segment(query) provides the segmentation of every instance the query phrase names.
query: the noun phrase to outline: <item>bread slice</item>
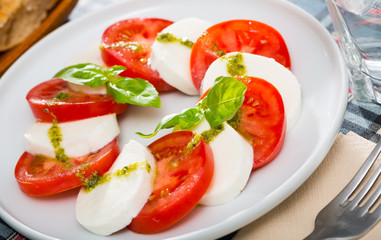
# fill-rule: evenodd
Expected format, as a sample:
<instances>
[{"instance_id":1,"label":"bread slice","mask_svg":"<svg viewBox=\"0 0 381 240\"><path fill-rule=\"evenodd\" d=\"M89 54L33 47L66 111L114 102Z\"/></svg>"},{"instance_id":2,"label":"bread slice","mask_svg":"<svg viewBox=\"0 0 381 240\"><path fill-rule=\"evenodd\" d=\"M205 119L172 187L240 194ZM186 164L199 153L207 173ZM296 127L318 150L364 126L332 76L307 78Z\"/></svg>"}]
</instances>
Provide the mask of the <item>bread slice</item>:
<instances>
[{"instance_id":1,"label":"bread slice","mask_svg":"<svg viewBox=\"0 0 381 240\"><path fill-rule=\"evenodd\" d=\"M49 10L53 8L59 0L0 0L0 51L4 51L9 49L15 46L20 43L24 40L35 30L39 27L48 14Z\"/></svg>"}]
</instances>

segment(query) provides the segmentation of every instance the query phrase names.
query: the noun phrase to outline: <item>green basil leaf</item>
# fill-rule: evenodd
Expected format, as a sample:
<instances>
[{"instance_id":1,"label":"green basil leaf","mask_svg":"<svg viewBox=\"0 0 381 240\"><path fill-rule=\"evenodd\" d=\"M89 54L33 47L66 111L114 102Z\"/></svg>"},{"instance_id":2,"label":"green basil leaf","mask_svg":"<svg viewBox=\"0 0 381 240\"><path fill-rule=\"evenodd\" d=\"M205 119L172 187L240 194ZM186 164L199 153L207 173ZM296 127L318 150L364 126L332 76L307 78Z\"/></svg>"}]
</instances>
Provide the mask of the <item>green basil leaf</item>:
<instances>
[{"instance_id":1,"label":"green basil leaf","mask_svg":"<svg viewBox=\"0 0 381 240\"><path fill-rule=\"evenodd\" d=\"M189 129L197 124L203 118L204 114L202 110L196 107L192 108L190 108L183 111L180 115L179 124L181 129L184 130Z\"/></svg>"},{"instance_id":2,"label":"green basil leaf","mask_svg":"<svg viewBox=\"0 0 381 240\"><path fill-rule=\"evenodd\" d=\"M155 107L160 108L161 106L161 102L158 93L152 84L145 80L138 78L130 78L120 77L113 80L107 84L107 89L117 103L127 103L135 105Z\"/></svg>"},{"instance_id":3,"label":"green basil leaf","mask_svg":"<svg viewBox=\"0 0 381 240\"><path fill-rule=\"evenodd\" d=\"M224 76L220 76L216 78L213 85L217 84L219 82L225 78Z\"/></svg>"},{"instance_id":4,"label":"green basil leaf","mask_svg":"<svg viewBox=\"0 0 381 240\"><path fill-rule=\"evenodd\" d=\"M116 77L125 70L127 69L125 68L127 67L117 65L107 68L106 73L107 76L109 80L114 79Z\"/></svg>"},{"instance_id":5,"label":"green basil leaf","mask_svg":"<svg viewBox=\"0 0 381 240\"><path fill-rule=\"evenodd\" d=\"M247 88L245 84L231 77L220 77L215 80L215 83L208 93L195 107L186 109L178 114L172 114L163 118L156 127L154 132L151 134L145 134L137 132L138 135L142 137L151 137L156 135L160 130L169 128L178 127L183 130L189 129L199 123L204 116L212 128L213 128L228 120L230 120L241 106L244 100L245 94Z\"/></svg>"},{"instance_id":6,"label":"green basil leaf","mask_svg":"<svg viewBox=\"0 0 381 240\"><path fill-rule=\"evenodd\" d=\"M54 78L60 78L66 81L81 85L84 85L92 87L96 87L107 82L108 78L106 73L100 66L90 63L83 63L67 67L63 69L54 75Z\"/></svg>"},{"instance_id":7,"label":"green basil leaf","mask_svg":"<svg viewBox=\"0 0 381 240\"><path fill-rule=\"evenodd\" d=\"M163 129L167 129L172 128L178 125L179 123L180 115L182 114L170 114L172 115L168 115L163 118L156 127L154 132L150 134L145 134L138 132L135 133L140 136L145 138L149 138L155 136L159 131Z\"/></svg>"},{"instance_id":8,"label":"green basil leaf","mask_svg":"<svg viewBox=\"0 0 381 240\"><path fill-rule=\"evenodd\" d=\"M189 129L190 128L197 124L203 117L203 113L200 109L196 108L189 108L178 114L171 114L164 117L159 123L156 127L153 133L149 134L145 134L138 132L135 133L140 136L145 138L149 138L155 136L160 130L165 129L173 128L177 126L179 126L181 130Z\"/></svg>"},{"instance_id":9,"label":"green basil leaf","mask_svg":"<svg viewBox=\"0 0 381 240\"><path fill-rule=\"evenodd\" d=\"M231 77L223 77L221 78L217 78L215 83L201 103L201 107L205 110L205 117L211 127L215 127L223 122L231 119L243 103L244 99L244 95L247 88L245 84Z\"/></svg>"}]
</instances>

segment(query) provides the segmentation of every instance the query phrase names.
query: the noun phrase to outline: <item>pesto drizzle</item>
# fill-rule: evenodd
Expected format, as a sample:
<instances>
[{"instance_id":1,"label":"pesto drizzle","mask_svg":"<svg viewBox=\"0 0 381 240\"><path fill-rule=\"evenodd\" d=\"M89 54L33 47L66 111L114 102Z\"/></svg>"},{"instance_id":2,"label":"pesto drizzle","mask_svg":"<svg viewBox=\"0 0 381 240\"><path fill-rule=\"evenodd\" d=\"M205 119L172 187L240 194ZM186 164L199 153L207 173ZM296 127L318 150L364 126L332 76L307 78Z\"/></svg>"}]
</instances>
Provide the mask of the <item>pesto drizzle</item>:
<instances>
[{"instance_id":1,"label":"pesto drizzle","mask_svg":"<svg viewBox=\"0 0 381 240\"><path fill-rule=\"evenodd\" d=\"M214 52L220 57L224 56L226 52L225 50L219 48L217 43L214 43L212 46L212 51Z\"/></svg>"},{"instance_id":2,"label":"pesto drizzle","mask_svg":"<svg viewBox=\"0 0 381 240\"><path fill-rule=\"evenodd\" d=\"M63 101L67 100L72 96L68 93L60 92L52 99L55 101Z\"/></svg>"},{"instance_id":3,"label":"pesto drizzle","mask_svg":"<svg viewBox=\"0 0 381 240\"><path fill-rule=\"evenodd\" d=\"M207 143L209 143L213 141L215 137L221 133L224 129L224 125L222 124L220 124L208 130L203 131L201 134L201 135Z\"/></svg>"},{"instance_id":4,"label":"pesto drizzle","mask_svg":"<svg viewBox=\"0 0 381 240\"><path fill-rule=\"evenodd\" d=\"M202 136L199 134L195 134L195 135L192 139L188 144L186 148L187 152L187 153L192 151L194 148L195 147L200 143Z\"/></svg>"},{"instance_id":5,"label":"pesto drizzle","mask_svg":"<svg viewBox=\"0 0 381 240\"><path fill-rule=\"evenodd\" d=\"M240 123L242 116L242 112L240 108L233 117L233 118L227 121L228 124L233 128L237 130L239 125L240 125Z\"/></svg>"},{"instance_id":6,"label":"pesto drizzle","mask_svg":"<svg viewBox=\"0 0 381 240\"><path fill-rule=\"evenodd\" d=\"M190 48L190 49L192 48L194 43L188 39L186 38L181 38L181 39L174 36L173 34L169 33L160 33L162 34L158 34L158 35L156 38L157 41L164 43L170 43L177 42L186 47Z\"/></svg>"},{"instance_id":7,"label":"pesto drizzle","mask_svg":"<svg viewBox=\"0 0 381 240\"><path fill-rule=\"evenodd\" d=\"M201 134L196 134L188 144L186 148L187 152L188 153L192 152L192 151L200 142L202 138L204 139L206 143L209 143L213 141L215 137L221 133L224 129L224 125L222 124L220 124L208 130L203 131Z\"/></svg>"},{"instance_id":8,"label":"pesto drizzle","mask_svg":"<svg viewBox=\"0 0 381 240\"><path fill-rule=\"evenodd\" d=\"M240 53L236 53L238 54L233 54L233 55L228 57L224 57L226 60L227 58L227 71L229 75L233 77L238 76L244 76L246 73L247 72L246 67L243 63L244 62L243 55Z\"/></svg>"},{"instance_id":9,"label":"pesto drizzle","mask_svg":"<svg viewBox=\"0 0 381 240\"><path fill-rule=\"evenodd\" d=\"M62 137L61 130L56 119L53 119L53 122L51 127L49 128L48 133L49 138L52 145L54 149L56 159L61 162L64 163L67 167L71 165L68 161L69 157L65 154L65 152L64 148L61 147Z\"/></svg>"},{"instance_id":10,"label":"pesto drizzle","mask_svg":"<svg viewBox=\"0 0 381 240\"><path fill-rule=\"evenodd\" d=\"M142 161L144 162L136 162L134 163L117 170L116 171L111 173L107 173L102 176L100 176L98 172L95 172L84 180L83 182L84 190L85 192L89 192L99 185L105 183L109 181L114 177L121 177L123 176L128 177L131 173L139 168L142 169L146 169L148 173L151 171L151 167L147 161Z\"/></svg>"}]
</instances>

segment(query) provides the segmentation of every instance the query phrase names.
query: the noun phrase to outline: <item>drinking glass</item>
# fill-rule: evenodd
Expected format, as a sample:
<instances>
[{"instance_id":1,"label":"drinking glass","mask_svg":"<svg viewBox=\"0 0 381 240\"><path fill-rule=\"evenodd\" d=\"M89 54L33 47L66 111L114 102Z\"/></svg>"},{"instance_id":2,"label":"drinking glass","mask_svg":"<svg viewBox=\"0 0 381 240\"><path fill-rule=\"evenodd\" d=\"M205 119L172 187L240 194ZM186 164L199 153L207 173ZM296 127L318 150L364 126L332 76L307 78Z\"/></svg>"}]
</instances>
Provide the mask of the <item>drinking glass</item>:
<instances>
[{"instance_id":1,"label":"drinking glass","mask_svg":"<svg viewBox=\"0 0 381 240\"><path fill-rule=\"evenodd\" d=\"M352 94L355 99L366 102L375 102L381 104L381 0L325 0L332 19L333 25L337 34L337 39L343 56L349 72L349 82Z\"/></svg>"}]
</instances>

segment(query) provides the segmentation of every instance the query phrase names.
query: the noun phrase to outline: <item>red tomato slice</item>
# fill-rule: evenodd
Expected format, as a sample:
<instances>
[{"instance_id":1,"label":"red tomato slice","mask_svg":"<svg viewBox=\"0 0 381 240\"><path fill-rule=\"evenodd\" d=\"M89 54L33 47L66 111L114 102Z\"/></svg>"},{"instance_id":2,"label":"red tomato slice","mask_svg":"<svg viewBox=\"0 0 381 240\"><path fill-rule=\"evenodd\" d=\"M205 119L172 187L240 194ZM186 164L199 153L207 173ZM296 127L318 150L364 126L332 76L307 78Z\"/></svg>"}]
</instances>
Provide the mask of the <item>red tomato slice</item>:
<instances>
[{"instance_id":1,"label":"red tomato slice","mask_svg":"<svg viewBox=\"0 0 381 240\"><path fill-rule=\"evenodd\" d=\"M102 175L109 169L119 154L120 152L119 146L116 137L114 140L98 151L87 155L75 158L70 158L67 163L58 162L55 158L51 158L44 156L35 156L27 152L23 153L15 167L15 176L20 189L25 193L30 195L39 196L50 195L74 188L82 185L83 179L96 172Z\"/></svg>"},{"instance_id":2,"label":"red tomato slice","mask_svg":"<svg viewBox=\"0 0 381 240\"><path fill-rule=\"evenodd\" d=\"M64 122L83 119L93 117L114 113L118 114L123 112L127 109L127 104L117 104L112 97L102 94L90 94L75 92L69 89L66 81L59 79L52 79L36 86L30 90L26 97L27 100L35 117L40 121L47 122L52 122L55 117L58 122ZM61 93L68 94L68 99L62 100L57 99L57 95Z\"/></svg>"},{"instance_id":3,"label":"red tomato slice","mask_svg":"<svg viewBox=\"0 0 381 240\"><path fill-rule=\"evenodd\" d=\"M265 165L272 161L279 153L281 151L285 137L286 129L286 120L283 101L281 96L276 88L271 84L263 79L252 77L235 77L247 85L247 89L244 102L237 115L238 119L233 119L231 125L244 137L250 142L253 147L254 153L254 162L253 169L256 169Z\"/></svg>"},{"instance_id":4,"label":"red tomato slice","mask_svg":"<svg viewBox=\"0 0 381 240\"><path fill-rule=\"evenodd\" d=\"M186 147L193 137L193 133L188 131L181 131L172 133L161 138L149 145L149 148L157 161L157 176L154 185L154 189L150 198L139 214L132 221L128 228L137 233L154 233L169 227L179 220L195 207L206 191L212 179L214 168L214 164L213 155L209 145L202 140L192 151L187 153Z\"/></svg>"},{"instance_id":5,"label":"red tomato slice","mask_svg":"<svg viewBox=\"0 0 381 240\"><path fill-rule=\"evenodd\" d=\"M101 53L102 59L108 66L119 65L125 66L127 69L119 75L121 76L146 79L159 91L164 91L175 90L172 86L168 85L164 80L160 78L159 73L151 68L150 61L151 47L158 33L166 27L174 22L156 18L133 18L118 22L108 27L103 34L102 39L102 43L103 45Z\"/></svg>"},{"instance_id":6,"label":"red tomato slice","mask_svg":"<svg viewBox=\"0 0 381 240\"><path fill-rule=\"evenodd\" d=\"M226 53L238 51L239 52L251 53L273 58L278 62L288 68L292 67L289 54L286 44L279 32L270 26L260 22L249 20L231 20L229 21L219 23L207 29L203 36L199 38L193 46L191 56L190 62L192 78L196 88L200 89L201 82L204 77L205 73L212 62Z\"/></svg>"}]
</instances>

